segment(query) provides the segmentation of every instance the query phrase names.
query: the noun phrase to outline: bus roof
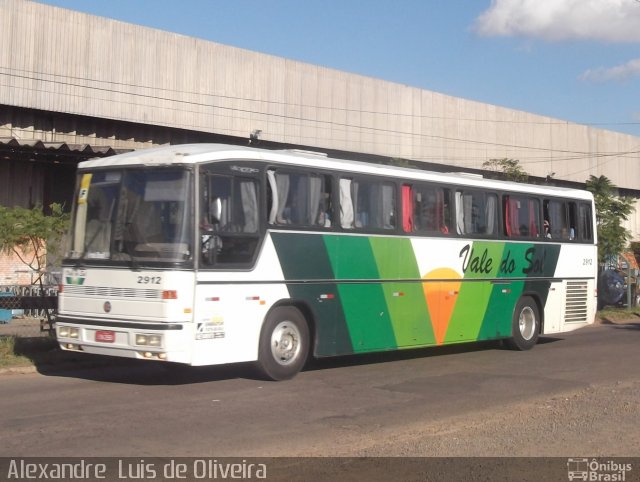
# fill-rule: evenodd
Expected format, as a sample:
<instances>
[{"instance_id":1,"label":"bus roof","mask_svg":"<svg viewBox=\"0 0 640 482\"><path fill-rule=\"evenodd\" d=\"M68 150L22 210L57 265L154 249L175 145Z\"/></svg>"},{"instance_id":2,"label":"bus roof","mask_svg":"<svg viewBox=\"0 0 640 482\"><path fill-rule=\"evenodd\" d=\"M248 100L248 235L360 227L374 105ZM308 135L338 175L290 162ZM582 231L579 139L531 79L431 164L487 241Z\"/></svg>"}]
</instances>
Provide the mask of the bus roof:
<instances>
[{"instance_id":1,"label":"bus roof","mask_svg":"<svg viewBox=\"0 0 640 482\"><path fill-rule=\"evenodd\" d=\"M454 184L459 186L478 187L500 191L525 192L535 194L561 196L589 200L593 199L592 194L586 190L549 186L537 185L487 179L480 176L466 173L440 173L423 170L332 158L320 152L292 150L272 150L241 146L203 143L195 144L174 145L155 148L143 149L109 157L90 160L79 163L79 170L107 167L159 166L194 164L227 160L250 161L265 161L276 164L284 164L325 169L429 181L446 184Z\"/></svg>"}]
</instances>

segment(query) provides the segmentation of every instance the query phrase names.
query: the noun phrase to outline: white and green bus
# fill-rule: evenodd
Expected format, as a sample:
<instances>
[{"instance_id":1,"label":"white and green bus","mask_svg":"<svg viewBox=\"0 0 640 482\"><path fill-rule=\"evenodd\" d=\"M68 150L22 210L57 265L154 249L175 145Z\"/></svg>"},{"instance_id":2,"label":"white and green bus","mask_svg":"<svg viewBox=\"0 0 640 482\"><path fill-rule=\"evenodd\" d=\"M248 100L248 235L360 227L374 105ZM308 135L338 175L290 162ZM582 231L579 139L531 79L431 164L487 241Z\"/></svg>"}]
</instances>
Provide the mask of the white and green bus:
<instances>
[{"instance_id":1,"label":"white and green bus","mask_svg":"<svg viewBox=\"0 0 640 482\"><path fill-rule=\"evenodd\" d=\"M321 154L298 151L275 151L225 145L201 144L150 149L80 163L72 217L71 248L64 262L56 329L60 346L66 350L195 365L207 365L254 361L265 376L275 380L293 377L310 357L323 357L498 339L521 351L533 347L540 335L570 331L593 323L596 307L597 254L593 197L587 191L489 180L475 175L438 173L329 158Z\"/></svg>"}]
</instances>

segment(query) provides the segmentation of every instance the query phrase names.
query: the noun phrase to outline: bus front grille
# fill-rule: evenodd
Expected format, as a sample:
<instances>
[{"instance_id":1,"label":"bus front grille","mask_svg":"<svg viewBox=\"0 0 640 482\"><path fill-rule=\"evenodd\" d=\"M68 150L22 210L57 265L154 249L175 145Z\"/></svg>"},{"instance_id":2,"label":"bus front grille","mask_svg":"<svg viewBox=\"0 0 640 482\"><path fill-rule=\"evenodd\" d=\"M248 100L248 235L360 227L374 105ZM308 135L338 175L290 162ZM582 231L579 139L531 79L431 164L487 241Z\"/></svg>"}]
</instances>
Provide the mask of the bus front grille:
<instances>
[{"instance_id":1,"label":"bus front grille","mask_svg":"<svg viewBox=\"0 0 640 482\"><path fill-rule=\"evenodd\" d=\"M127 288L109 287L87 286L65 285L64 288L64 293L73 295L91 297L114 298L127 298L150 299L162 299L162 291L153 289L143 289Z\"/></svg>"},{"instance_id":2,"label":"bus front grille","mask_svg":"<svg viewBox=\"0 0 640 482\"><path fill-rule=\"evenodd\" d=\"M588 317L588 309L587 305L588 297L588 285L587 281L568 281L566 285L565 322L586 322Z\"/></svg>"}]
</instances>

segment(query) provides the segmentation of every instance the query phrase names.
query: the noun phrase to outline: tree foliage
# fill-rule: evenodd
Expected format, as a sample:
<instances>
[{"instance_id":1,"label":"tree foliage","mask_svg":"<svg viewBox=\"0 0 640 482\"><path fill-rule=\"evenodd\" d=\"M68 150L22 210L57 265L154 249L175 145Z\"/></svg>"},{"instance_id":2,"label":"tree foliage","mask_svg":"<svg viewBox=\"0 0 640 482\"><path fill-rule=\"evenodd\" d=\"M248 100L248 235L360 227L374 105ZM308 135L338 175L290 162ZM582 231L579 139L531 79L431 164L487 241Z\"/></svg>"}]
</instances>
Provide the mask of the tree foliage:
<instances>
[{"instance_id":1,"label":"tree foliage","mask_svg":"<svg viewBox=\"0 0 640 482\"><path fill-rule=\"evenodd\" d=\"M608 258L620 254L625 248L630 237L630 232L624 228L622 224L633 211L634 199L627 197L621 197L617 195L617 188L607 177L602 175L598 177L591 175L586 182L586 188L594 194L598 240L598 254L599 262L603 263Z\"/></svg>"},{"instance_id":2,"label":"tree foliage","mask_svg":"<svg viewBox=\"0 0 640 482\"><path fill-rule=\"evenodd\" d=\"M35 207L31 209L20 207L8 208L0 205L0 251L9 254L14 253L21 262L39 275L36 282L41 280L48 256L57 255L60 249L62 239L67 230L69 222L69 215L64 213L61 205L55 203L50 206L51 215L45 215L41 207Z\"/></svg>"},{"instance_id":3,"label":"tree foliage","mask_svg":"<svg viewBox=\"0 0 640 482\"><path fill-rule=\"evenodd\" d=\"M529 175L519 164L519 160L506 158L500 159L491 159L482 163L483 169L489 170L501 173L503 177L507 180L524 183L528 182Z\"/></svg>"}]
</instances>

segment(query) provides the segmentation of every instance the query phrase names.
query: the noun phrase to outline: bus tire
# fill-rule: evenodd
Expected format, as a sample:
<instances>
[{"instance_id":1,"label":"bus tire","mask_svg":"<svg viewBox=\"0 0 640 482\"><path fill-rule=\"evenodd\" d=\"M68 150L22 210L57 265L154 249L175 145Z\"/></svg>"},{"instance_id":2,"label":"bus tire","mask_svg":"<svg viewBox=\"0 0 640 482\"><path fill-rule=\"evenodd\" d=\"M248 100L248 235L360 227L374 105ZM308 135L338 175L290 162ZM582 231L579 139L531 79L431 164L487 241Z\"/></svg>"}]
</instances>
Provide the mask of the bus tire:
<instances>
[{"instance_id":1,"label":"bus tire","mask_svg":"<svg viewBox=\"0 0 640 482\"><path fill-rule=\"evenodd\" d=\"M537 305L531 297L525 296L520 299L517 304L514 311L512 321L512 335L510 339L506 340L506 344L510 349L522 351L531 349L537 343L539 335L541 322L539 310Z\"/></svg>"},{"instance_id":2,"label":"bus tire","mask_svg":"<svg viewBox=\"0 0 640 482\"><path fill-rule=\"evenodd\" d=\"M306 362L309 351L309 331L306 319L298 309L292 306L281 306L275 308L268 314L262 329L260 337L257 367L261 375L268 379L276 381L289 379L295 376L303 367Z\"/></svg>"}]
</instances>

